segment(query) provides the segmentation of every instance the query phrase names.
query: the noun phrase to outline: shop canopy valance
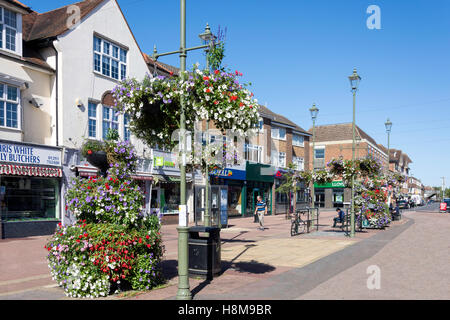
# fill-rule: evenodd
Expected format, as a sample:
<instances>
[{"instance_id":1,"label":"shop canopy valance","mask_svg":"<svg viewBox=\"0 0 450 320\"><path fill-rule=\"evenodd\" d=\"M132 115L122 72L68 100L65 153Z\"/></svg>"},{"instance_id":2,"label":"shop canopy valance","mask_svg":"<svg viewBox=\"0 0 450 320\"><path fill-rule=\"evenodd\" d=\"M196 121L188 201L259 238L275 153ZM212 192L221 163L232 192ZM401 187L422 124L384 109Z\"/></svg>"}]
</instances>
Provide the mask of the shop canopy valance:
<instances>
[{"instance_id":1,"label":"shop canopy valance","mask_svg":"<svg viewBox=\"0 0 450 320\"><path fill-rule=\"evenodd\" d=\"M0 167L0 175L17 175L28 176L51 177L62 177L62 172L61 168L37 167L39 166L28 166L14 165L2 164Z\"/></svg>"}]
</instances>

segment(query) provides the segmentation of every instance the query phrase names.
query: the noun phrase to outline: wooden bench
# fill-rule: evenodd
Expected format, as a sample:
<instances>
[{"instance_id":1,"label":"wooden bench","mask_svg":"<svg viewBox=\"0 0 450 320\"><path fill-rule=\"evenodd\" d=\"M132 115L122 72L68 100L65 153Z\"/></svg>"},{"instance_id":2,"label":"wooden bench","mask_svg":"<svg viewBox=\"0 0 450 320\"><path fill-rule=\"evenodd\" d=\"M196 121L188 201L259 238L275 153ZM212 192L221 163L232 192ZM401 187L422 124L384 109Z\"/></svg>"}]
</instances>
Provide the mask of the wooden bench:
<instances>
[{"instance_id":1,"label":"wooden bench","mask_svg":"<svg viewBox=\"0 0 450 320\"><path fill-rule=\"evenodd\" d=\"M338 227L338 224L340 224L340 227L343 231L346 227L350 226L351 219L351 215L349 214L345 214L343 219L340 221L336 222L336 224L332 227Z\"/></svg>"}]
</instances>

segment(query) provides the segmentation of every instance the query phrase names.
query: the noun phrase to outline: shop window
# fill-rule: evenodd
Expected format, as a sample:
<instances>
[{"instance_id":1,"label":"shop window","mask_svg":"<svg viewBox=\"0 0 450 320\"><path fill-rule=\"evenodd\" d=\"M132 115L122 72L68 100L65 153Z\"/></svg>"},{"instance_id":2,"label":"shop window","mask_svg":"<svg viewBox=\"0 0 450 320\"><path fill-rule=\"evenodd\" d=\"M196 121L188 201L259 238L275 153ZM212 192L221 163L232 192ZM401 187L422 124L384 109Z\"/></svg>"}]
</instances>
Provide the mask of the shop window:
<instances>
[{"instance_id":1,"label":"shop window","mask_svg":"<svg viewBox=\"0 0 450 320\"><path fill-rule=\"evenodd\" d=\"M1 219L5 221L36 220L57 219L58 207L59 183L57 179L30 177L8 177L2 176L0 179L0 205Z\"/></svg>"}]
</instances>

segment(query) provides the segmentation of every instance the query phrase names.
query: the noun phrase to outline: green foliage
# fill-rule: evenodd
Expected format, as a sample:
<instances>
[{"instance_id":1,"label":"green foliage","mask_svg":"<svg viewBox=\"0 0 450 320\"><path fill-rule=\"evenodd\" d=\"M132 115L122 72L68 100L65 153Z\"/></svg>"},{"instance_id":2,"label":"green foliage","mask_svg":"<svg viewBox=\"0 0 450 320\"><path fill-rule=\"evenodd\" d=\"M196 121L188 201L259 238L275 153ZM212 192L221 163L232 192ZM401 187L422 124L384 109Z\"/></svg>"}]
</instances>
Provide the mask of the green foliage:
<instances>
[{"instance_id":1,"label":"green foliage","mask_svg":"<svg viewBox=\"0 0 450 320\"><path fill-rule=\"evenodd\" d=\"M86 158L87 156L91 154L100 151L105 151L105 143L101 141L98 140L86 139L82 146L81 147L81 151L82 155Z\"/></svg>"},{"instance_id":2,"label":"green foliage","mask_svg":"<svg viewBox=\"0 0 450 320\"><path fill-rule=\"evenodd\" d=\"M135 277L139 274L140 266L146 257L151 257L152 266L158 266L165 248L162 246L159 228L148 230L143 228L130 230L124 226L108 223L95 223L89 224L80 220L79 223L71 226L65 226L59 225L56 232L46 246L48 253L47 259L53 277L64 289L67 295L73 297L88 297L92 298L109 295L110 289L119 284L126 287L128 283L133 286ZM160 272L151 273L151 281L148 287L152 287L162 282Z\"/></svg>"},{"instance_id":3,"label":"green foliage","mask_svg":"<svg viewBox=\"0 0 450 320\"><path fill-rule=\"evenodd\" d=\"M146 289L162 283L162 274L156 269L161 261L164 249L161 242L159 217L154 215L145 215L143 210L144 196L138 185L131 177L131 173L135 170L137 157L133 147L129 141L122 142L118 140L117 132L110 131L106 142L101 144L102 150L106 152L110 165L106 177L90 178L77 177L73 179L66 193L66 210L72 213L78 220L77 224L66 226L59 225L56 232L46 246L49 253L47 259L53 277L64 289L67 295L73 297L96 297L108 295L117 288L128 288L143 289L143 283L138 279L146 278ZM85 141L86 149L96 147L100 149L100 145L93 141ZM148 267L144 270L152 270L151 274L139 272L143 266Z\"/></svg>"},{"instance_id":4,"label":"green foliage","mask_svg":"<svg viewBox=\"0 0 450 320\"><path fill-rule=\"evenodd\" d=\"M109 128L107 132L105 140L108 141L115 141L119 140L119 133L117 129L113 129Z\"/></svg>"},{"instance_id":5,"label":"green foliage","mask_svg":"<svg viewBox=\"0 0 450 320\"><path fill-rule=\"evenodd\" d=\"M152 253L147 254L140 254L136 260L136 263L132 271L130 280L132 288L136 290L148 290L157 286L161 285L163 282L162 270L160 264L160 256L156 256Z\"/></svg>"},{"instance_id":6,"label":"green foliage","mask_svg":"<svg viewBox=\"0 0 450 320\"><path fill-rule=\"evenodd\" d=\"M223 60L225 56L224 51L225 53L225 44L223 41L218 43L209 50L207 54L207 58L209 65L212 70L225 70L221 66Z\"/></svg>"}]
</instances>

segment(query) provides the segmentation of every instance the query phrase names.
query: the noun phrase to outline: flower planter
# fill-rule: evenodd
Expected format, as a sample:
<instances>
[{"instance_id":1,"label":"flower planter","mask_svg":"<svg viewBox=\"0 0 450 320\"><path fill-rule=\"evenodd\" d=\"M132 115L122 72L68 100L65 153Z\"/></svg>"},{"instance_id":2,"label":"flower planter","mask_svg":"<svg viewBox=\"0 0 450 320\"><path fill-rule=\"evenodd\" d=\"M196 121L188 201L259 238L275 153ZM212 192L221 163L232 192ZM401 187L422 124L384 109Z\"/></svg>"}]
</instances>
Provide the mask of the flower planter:
<instances>
[{"instance_id":1,"label":"flower planter","mask_svg":"<svg viewBox=\"0 0 450 320\"><path fill-rule=\"evenodd\" d=\"M95 167L99 168L101 172L105 177L106 173L106 172L109 168L109 163L108 161L106 152L102 151L96 151L98 152L94 152L86 157L87 161L92 165Z\"/></svg>"},{"instance_id":2,"label":"flower planter","mask_svg":"<svg viewBox=\"0 0 450 320\"><path fill-rule=\"evenodd\" d=\"M57 225L61 220L54 219L56 220L28 221L10 221L12 222L4 221L1 222L2 226L2 238L20 238L24 237L37 236L50 235L54 233Z\"/></svg>"}]
</instances>

